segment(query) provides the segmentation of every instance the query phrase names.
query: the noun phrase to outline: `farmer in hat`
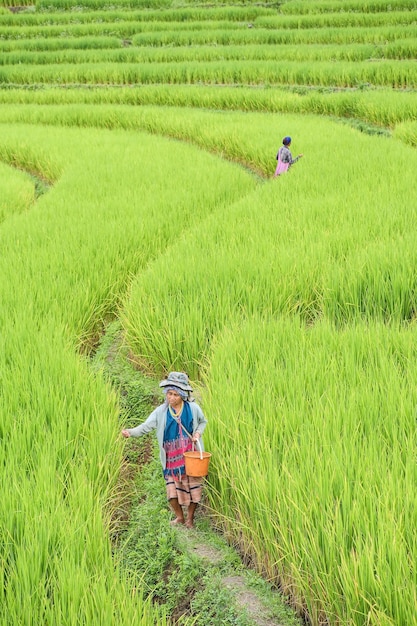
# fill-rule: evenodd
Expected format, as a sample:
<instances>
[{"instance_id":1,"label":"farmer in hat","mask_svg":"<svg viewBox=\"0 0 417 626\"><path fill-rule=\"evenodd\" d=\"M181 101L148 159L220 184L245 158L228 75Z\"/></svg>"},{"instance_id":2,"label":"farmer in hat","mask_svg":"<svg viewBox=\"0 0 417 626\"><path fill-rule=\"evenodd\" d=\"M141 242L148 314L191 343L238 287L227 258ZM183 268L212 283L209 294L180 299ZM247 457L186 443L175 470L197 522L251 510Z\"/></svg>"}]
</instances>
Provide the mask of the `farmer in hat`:
<instances>
[{"instance_id":1,"label":"farmer in hat","mask_svg":"<svg viewBox=\"0 0 417 626\"><path fill-rule=\"evenodd\" d=\"M300 154L293 160L292 154L290 150L291 141L291 137L287 136L283 138L282 145L277 154L276 158L278 162L275 173L275 176L278 176L286 171L304 155Z\"/></svg>"},{"instance_id":2,"label":"farmer in hat","mask_svg":"<svg viewBox=\"0 0 417 626\"><path fill-rule=\"evenodd\" d=\"M184 458L183 453L192 449L192 442L198 442L203 451L201 436L206 426L207 422L200 406L190 398L191 388L188 377L184 372L171 372L166 379L162 380L159 385L162 389L165 396L165 402L154 410L144 422L134 428L122 430L122 435L127 438L132 437L139 437L156 429L156 434L166 487L167 498L176 517L170 524L184 524L188 528L193 528L195 510L202 497L203 478L187 476L185 472ZM184 517L183 507L187 507L187 518Z\"/></svg>"}]
</instances>

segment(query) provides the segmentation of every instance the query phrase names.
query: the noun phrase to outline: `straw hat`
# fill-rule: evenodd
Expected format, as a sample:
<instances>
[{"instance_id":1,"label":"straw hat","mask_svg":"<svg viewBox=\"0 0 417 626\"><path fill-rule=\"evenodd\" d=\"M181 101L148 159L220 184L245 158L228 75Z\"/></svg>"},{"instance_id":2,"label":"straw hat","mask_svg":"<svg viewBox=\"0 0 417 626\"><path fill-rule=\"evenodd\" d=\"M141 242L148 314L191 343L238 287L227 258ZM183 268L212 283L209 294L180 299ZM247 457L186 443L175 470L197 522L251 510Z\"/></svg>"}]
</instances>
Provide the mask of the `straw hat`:
<instances>
[{"instance_id":1,"label":"straw hat","mask_svg":"<svg viewBox=\"0 0 417 626\"><path fill-rule=\"evenodd\" d=\"M181 372L170 372L167 378L161 381L159 384L160 387L173 386L178 388L184 391L191 391L193 390L189 383L188 377L185 373Z\"/></svg>"}]
</instances>

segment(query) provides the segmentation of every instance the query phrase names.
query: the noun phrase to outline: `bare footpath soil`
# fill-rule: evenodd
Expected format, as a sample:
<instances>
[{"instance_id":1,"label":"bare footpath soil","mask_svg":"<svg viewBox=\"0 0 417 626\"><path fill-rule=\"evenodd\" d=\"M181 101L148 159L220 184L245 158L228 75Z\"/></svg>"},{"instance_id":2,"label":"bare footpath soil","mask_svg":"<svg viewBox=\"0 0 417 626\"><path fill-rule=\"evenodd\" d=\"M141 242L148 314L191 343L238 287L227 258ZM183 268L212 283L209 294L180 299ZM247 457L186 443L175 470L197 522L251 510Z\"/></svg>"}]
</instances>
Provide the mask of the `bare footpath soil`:
<instances>
[{"instance_id":1,"label":"bare footpath soil","mask_svg":"<svg viewBox=\"0 0 417 626\"><path fill-rule=\"evenodd\" d=\"M124 498L123 514L124 518L114 545L117 556L131 573L133 569L145 582L155 601L163 607L175 625L185 624L188 618L194 626L300 626L304 623L286 603L279 591L271 586L248 565L239 553L213 525L210 513L204 503L197 509L194 528L189 529L182 525L170 525L172 515L167 505L165 497L165 487L161 474L159 462L154 456L143 465L143 459L147 457L151 446L156 451L149 436L141 442L147 449L147 453L142 451L135 471L130 464L130 479L124 486L131 494ZM205 488L211 489L208 483Z\"/></svg>"},{"instance_id":2,"label":"bare footpath soil","mask_svg":"<svg viewBox=\"0 0 417 626\"><path fill-rule=\"evenodd\" d=\"M226 575L222 576L221 583L226 590L230 592L231 598L235 605L237 613L242 612L245 616L249 624L256 626L284 626L292 622L295 617L290 610L283 607L283 615L279 616L275 615L270 602L271 598L264 595L265 591L261 592L250 586L244 572L237 570ZM198 530L188 531L177 529L185 534L185 543L189 551L193 551L202 562L206 561L207 565L211 566L215 565L219 566L224 558L223 552L207 543L202 542L198 534ZM278 592L269 591L272 596ZM278 597L278 601L281 603L282 599Z\"/></svg>"}]
</instances>

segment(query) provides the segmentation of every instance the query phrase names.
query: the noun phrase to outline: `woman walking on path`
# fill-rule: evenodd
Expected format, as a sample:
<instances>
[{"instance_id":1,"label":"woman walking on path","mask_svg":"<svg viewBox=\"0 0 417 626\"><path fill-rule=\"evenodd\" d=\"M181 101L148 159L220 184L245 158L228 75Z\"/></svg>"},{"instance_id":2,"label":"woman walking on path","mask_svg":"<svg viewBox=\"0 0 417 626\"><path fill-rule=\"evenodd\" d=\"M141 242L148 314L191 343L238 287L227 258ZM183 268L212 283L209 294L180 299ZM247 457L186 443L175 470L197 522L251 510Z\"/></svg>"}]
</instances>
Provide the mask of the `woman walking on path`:
<instances>
[{"instance_id":1,"label":"woman walking on path","mask_svg":"<svg viewBox=\"0 0 417 626\"><path fill-rule=\"evenodd\" d=\"M300 154L294 159L292 158L292 154L289 148L291 144L291 137L288 136L283 139L283 146L279 150L277 154L276 158L278 162L277 167L275 173L275 177L283 173L288 171L289 167L298 161L304 154Z\"/></svg>"},{"instance_id":2,"label":"woman walking on path","mask_svg":"<svg viewBox=\"0 0 417 626\"><path fill-rule=\"evenodd\" d=\"M166 400L149 415L145 422L131 429L122 429L122 435L127 438L132 437L139 437L155 430L159 448L160 458L166 485L167 498L176 517L170 524L184 524L188 528L192 528L194 524L194 514L202 495L203 478L186 476L183 453L192 449L192 442L198 442L203 451L201 436L205 429L207 422L200 406L189 397L193 389L189 384L188 376L182 372L171 372L166 379L160 382ZM183 506L187 508L187 518L184 517Z\"/></svg>"}]
</instances>

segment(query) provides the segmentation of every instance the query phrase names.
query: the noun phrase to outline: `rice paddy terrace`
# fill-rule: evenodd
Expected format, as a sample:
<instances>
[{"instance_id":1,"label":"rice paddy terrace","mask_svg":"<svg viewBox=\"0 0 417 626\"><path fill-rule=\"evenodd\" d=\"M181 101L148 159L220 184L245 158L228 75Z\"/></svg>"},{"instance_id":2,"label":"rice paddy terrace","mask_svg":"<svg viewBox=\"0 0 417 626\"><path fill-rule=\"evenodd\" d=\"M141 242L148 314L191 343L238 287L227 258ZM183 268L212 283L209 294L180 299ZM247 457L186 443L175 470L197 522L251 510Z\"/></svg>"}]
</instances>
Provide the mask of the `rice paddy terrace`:
<instances>
[{"instance_id":1,"label":"rice paddy terrace","mask_svg":"<svg viewBox=\"0 0 417 626\"><path fill-rule=\"evenodd\" d=\"M169 622L113 559L109 537L111 513L123 451L119 433L118 397L88 366L88 356L109 320L118 317L136 363L156 378L171 369L186 370L197 385L210 424L205 445L213 451L210 504L218 513L218 524L314 626L417 626L417 458L416 454L417 300L416 170L417 162L417 0L293 0L278 2L194 2L183 0L45 0L11 7L3 0L0 10L0 370L1 548L0 623L14 625L164 624ZM285 175L274 179L276 153L285 135L291 135L293 153L305 155Z\"/></svg>"}]
</instances>

